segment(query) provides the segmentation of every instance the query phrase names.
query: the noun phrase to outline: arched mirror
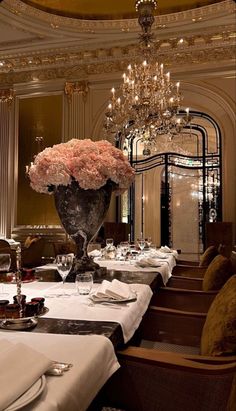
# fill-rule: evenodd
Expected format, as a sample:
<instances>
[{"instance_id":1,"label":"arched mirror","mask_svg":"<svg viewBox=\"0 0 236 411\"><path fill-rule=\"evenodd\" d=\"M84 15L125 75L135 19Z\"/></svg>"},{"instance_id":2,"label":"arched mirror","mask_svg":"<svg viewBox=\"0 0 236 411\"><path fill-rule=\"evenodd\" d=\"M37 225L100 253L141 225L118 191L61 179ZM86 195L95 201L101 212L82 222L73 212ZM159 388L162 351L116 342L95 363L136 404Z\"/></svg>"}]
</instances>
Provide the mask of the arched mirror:
<instances>
[{"instance_id":1,"label":"arched mirror","mask_svg":"<svg viewBox=\"0 0 236 411\"><path fill-rule=\"evenodd\" d=\"M128 199L121 201L122 208L129 209L127 219L132 226L132 238L137 238L141 234L145 237L152 237L154 243L158 245L168 245L181 250L182 253L197 254L203 251L205 240L205 223L221 221L222 217L222 209L221 188L222 184L221 171L221 135L219 127L213 119L204 113L191 111L192 119L191 126L184 129L182 133L172 137L164 136L158 136L155 143L151 147L147 155L147 143L132 136L128 136L126 140L122 142L123 148L136 171L135 183L130 192Z\"/></svg>"}]
</instances>

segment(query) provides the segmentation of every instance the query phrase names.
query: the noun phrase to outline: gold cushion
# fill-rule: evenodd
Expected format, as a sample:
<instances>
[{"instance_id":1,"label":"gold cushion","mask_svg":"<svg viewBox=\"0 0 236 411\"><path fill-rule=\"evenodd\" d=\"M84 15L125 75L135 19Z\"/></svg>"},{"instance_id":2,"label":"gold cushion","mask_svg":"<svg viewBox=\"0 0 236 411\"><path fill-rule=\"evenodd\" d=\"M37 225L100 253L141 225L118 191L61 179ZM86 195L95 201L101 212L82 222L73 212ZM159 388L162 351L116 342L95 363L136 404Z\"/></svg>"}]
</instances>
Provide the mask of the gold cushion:
<instances>
[{"instance_id":1,"label":"gold cushion","mask_svg":"<svg viewBox=\"0 0 236 411\"><path fill-rule=\"evenodd\" d=\"M218 251L216 247L214 246L209 246L202 255L201 254L199 266L208 266L214 258L218 255Z\"/></svg>"},{"instance_id":2,"label":"gold cushion","mask_svg":"<svg viewBox=\"0 0 236 411\"><path fill-rule=\"evenodd\" d=\"M211 305L207 315L206 321L203 328L201 339L201 355L208 355L217 356L231 354L236 354L236 274L230 278L219 292Z\"/></svg>"},{"instance_id":3,"label":"gold cushion","mask_svg":"<svg viewBox=\"0 0 236 411\"><path fill-rule=\"evenodd\" d=\"M221 255L217 255L209 265L204 275L202 286L203 291L219 290L225 283L233 273L231 261L227 258Z\"/></svg>"}]
</instances>

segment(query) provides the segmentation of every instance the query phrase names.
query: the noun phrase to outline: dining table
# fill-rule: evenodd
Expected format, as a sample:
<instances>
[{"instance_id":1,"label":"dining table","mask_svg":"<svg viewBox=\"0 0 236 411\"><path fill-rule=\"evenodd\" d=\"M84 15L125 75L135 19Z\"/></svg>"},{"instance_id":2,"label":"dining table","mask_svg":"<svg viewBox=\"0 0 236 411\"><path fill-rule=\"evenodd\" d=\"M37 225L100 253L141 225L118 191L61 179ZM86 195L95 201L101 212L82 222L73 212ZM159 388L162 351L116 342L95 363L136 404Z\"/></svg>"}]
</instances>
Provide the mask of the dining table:
<instances>
[{"instance_id":1,"label":"dining table","mask_svg":"<svg viewBox=\"0 0 236 411\"><path fill-rule=\"evenodd\" d=\"M22 283L21 288L21 293L26 296L26 301L29 302L33 298L41 297L45 298L45 304L46 310L43 315L38 317L36 327L28 332L76 335L103 335L110 339L116 349L120 348L130 340L135 334L147 309L153 294L152 288L156 283L157 274L151 273L145 276L141 273L135 275L136 282L131 272L110 272L106 277L112 279L116 278L120 281L129 283L137 297L136 301L129 302L121 304L114 304L104 305L92 303L89 295L85 296L79 295L75 287L75 283L68 282L64 284L60 281L53 282L43 281L27 281ZM5 298L12 302L15 294L16 296L16 284L9 283L4 285ZM96 283L95 279L93 286L93 292L97 289L103 280L100 277ZM66 292L66 297L62 295Z\"/></svg>"},{"instance_id":2,"label":"dining table","mask_svg":"<svg viewBox=\"0 0 236 411\"><path fill-rule=\"evenodd\" d=\"M9 411L14 411L18 410L27 411L86 411L94 398L102 387L110 377L119 367L113 346L109 339L103 336L95 335L80 336L82 335L40 334L33 332L30 333L26 332L0 331L0 346L7 342L6 357L11 343L13 348L7 364L1 367L0 380L1 385L0 406L0 410ZM32 384L25 390L24 394L11 402L20 383L22 385L22 379L27 377L27 373L33 373L33 369L38 367L39 363L36 360L31 366L31 368L27 367L27 361L29 354L29 350L33 350L36 359L41 355L51 360L66 364L70 364L70 368L60 376L52 375L47 369L45 374L34 380L32 378ZM10 404L6 409L3 400L10 401ZM17 358L15 355L16 350L24 358ZM8 381L7 376L10 372L11 380ZM17 367L19 362L22 367Z\"/></svg>"},{"instance_id":3,"label":"dining table","mask_svg":"<svg viewBox=\"0 0 236 411\"><path fill-rule=\"evenodd\" d=\"M85 411L111 375L117 371L119 367L115 352L138 338L138 330L153 295L165 282L166 274L170 267L168 263L160 264L158 268L164 267L164 275L155 267L149 268L136 266L132 271L132 265L125 262L113 263L102 260L101 265L104 269L94 274L93 287L91 293L96 293L104 279L110 281L117 280L127 284L135 296L135 300L114 304L97 304L91 301L91 295L79 295L73 282L62 283L55 267L49 264L36 270L32 278L21 282L21 293L26 295L26 301L36 297L45 297L45 307L32 328L22 331L15 331L6 327L0 328L0 343L6 341L10 344L22 344L26 351L32 349L50 359L72 364L72 368L61 377L45 374L42 378L32 384L33 392L29 389L6 411L14 411L20 409L24 411ZM4 286L7 299L12 302L17 289L13 276L11 281L6 276ZM17 385L16 374L14 383ZM20 408L17 401L20 401Z\"/></svg>"}]
</instances>

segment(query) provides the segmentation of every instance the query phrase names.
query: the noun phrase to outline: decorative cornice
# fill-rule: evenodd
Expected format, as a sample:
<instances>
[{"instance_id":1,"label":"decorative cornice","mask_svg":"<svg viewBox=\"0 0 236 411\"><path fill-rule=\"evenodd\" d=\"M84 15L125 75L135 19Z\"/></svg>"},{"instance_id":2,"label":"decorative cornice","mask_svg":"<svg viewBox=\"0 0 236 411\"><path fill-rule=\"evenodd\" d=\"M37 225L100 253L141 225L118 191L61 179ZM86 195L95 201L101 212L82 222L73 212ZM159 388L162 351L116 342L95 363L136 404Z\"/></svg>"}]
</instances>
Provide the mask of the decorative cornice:
<instances>
[{"instance_id":1,"label":"decorative cornice","mask_svg":"<svg viewBox=\"0 0 236 411\"><path fill-rule=\"evenodd\" d=\"M105 63L120 60L126 58L137 59L140 54L139 46L137 43L132 45L109 48L79 51L74 48L69 48L63 52L55 50L54 52L35 52L28 55L15 56L11 58L0 60L0 85L4 74L11 73L15 77L17 72L22 71L32 72L34 76L39 69L43 70L51 68L52 70L73 67L77 65L80 67L93 64ZM207 52L216 49L232 49L235 45L235 40L236 34L232 31L233 27L221 27L221 30L210 34L190 36L185 38L183 43L179 43L177 39L163 40L155 42L153 51L156 55L158 60L163 59L169 61L168 55L174 60L176 55L187 55L191 64L191 55L201 52L204 56L206 63L208 60Z\"/></svg>"},{"instance_id":2,"label":"decorative cornice","mask_svg":"<svg viewBox=\"0 0 236 411\"><path fill-rule=\"evenodd\" d=\"M69 81L65 83L65 86L64 91L68 98L69 103L73 102L72 101L72 97L74 93L82 94L83 100L85 103L89 89L89 83L86 81L84 81L70 82Z\"/></svg>"},{"instance_id":3,"label":"decorative cornice","mask_svg":"<svg viewBox=\"0 0 236 411\"><path fill-rule=\"evenodd\" d=\"M73 81L76 79L81 80L88 77L89 75L121 72L125 70L130 62L131 55L129 53L123 54L116 58L99 61L88 62L84 61L67 66L65 63L58 67L41 68L32 70L26 69L23 71L15 72L11 71L7 73L0 74L0 84L14 84L34 81L41 81L61 79L65 79ZM221 63L226 62L227 64L234 61L235 57L235 45L233 44L227 47L222 44L217 47L207 47L204 49L198 48L190 50L187 53L185 49L177 51L175 50L168 54L162 51L158 55L158 59L174 72L177 67L186 71L195 69L202 65L211 64L214 68ZM133 49L132 54L134 59L136 58L135 49Z\"/></svg>"},{"instance_id":4,"label":"decorative cornice","mask_svg":"<svg viewBox=\"0 0 236 411\"><path fill-rule=\"evenodd\" d=\"M16 15L24 17L24 15L41 21L42 22L49 23L51 27L56 29L61 28L70 28L70 30L77 30L84 32L95 33L93 32L109 29L137 30L138 26L137 18L135 19L109 20L83 20L64 17L47 13L27 5L19 0L5 0L3 6ZM227 0L218 3L181 12L156 16L154 26L166 25L171 23L182 22L186 20L197 20L200 18L207 18L216 14L234 11L234 0Z\"/></svg>"}]
</instances>

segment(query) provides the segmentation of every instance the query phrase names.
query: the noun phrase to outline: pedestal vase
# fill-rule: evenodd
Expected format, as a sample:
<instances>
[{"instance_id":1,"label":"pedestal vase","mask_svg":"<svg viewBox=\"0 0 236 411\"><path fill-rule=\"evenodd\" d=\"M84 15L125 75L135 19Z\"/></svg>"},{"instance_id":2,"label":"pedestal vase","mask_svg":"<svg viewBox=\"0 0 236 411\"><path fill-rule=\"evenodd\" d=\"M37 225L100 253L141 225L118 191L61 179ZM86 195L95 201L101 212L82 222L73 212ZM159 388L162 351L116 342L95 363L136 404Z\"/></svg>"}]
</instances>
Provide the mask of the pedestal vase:
<instances>
[{"instance_id":1,"label":"pedestal vase","mask_svg":"<svg viewBox=\"0 0 236 411\"><path fill-rule=\"evenodd\" d=\"M87 253L87 248L89 243L97 233L103 222L109 207L114 184L109 180L104 186L97 190L85 190L80 187L77 181L73 180L70 185L65 186L59 185L54 191L55 205L62 224L68 234L76 243L76 254L72 270L67 279L73 280L77 272L82 272L96 270L100 268Z\"/></svg>"}]
</instances>

